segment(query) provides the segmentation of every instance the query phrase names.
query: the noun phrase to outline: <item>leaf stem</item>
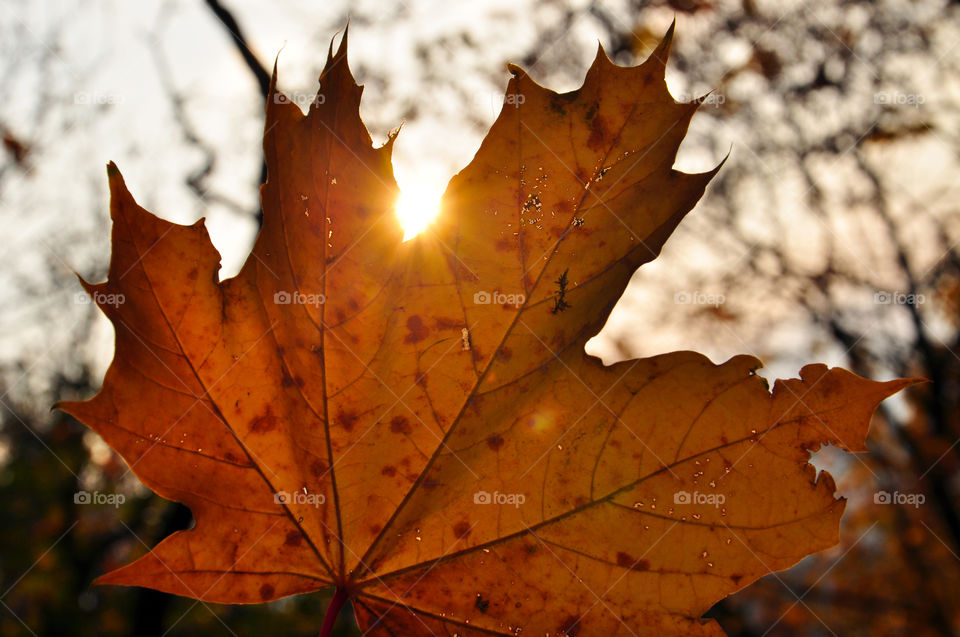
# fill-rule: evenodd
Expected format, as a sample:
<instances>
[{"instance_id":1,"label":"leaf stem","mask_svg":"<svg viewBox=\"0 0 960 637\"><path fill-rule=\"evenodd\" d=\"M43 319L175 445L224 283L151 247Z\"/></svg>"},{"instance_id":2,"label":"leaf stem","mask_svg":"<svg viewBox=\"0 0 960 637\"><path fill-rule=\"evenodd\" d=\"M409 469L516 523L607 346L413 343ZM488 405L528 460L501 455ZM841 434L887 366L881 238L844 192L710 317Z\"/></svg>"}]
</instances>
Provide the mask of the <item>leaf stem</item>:
<instances>
[{"instance_id":1,"label":"leaf stem","mask_svg":"<svg viewBox=\"0 0 960 637\"><path fill-rule=\"evenodd\" d=\"M347 600L349 596L345 588L337 587L334 595L331 599L324 616L324 620L318 637L331 637L334 625L344 604Z\"/></svg>"}]
</instances>

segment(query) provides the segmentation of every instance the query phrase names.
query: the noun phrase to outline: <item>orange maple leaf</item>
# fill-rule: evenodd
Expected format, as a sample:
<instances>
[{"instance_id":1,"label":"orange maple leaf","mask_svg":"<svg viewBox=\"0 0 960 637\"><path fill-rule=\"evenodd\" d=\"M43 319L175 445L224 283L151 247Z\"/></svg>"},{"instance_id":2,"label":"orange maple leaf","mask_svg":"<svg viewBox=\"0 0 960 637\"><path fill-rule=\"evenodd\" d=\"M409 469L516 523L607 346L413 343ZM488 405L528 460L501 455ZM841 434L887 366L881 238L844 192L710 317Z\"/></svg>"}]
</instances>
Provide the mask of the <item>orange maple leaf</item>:
<instances>
[{"instance_id":1,"label":"orange maple leaf","mask_svg":"<svg viewBox=\"0 0 960 637\"><path fill-rule=\"evenodd\" d=\"M697 103L675 103L663 78L673 28L647 61L638 67L616 67L600 49L581 89L562 95L541 87L513 65L503 109L470 165L451 179L433 230L405 243L392 207L398 193L391 166L392 139L375 149L359 114L361 90L348 69L346 35L321 74L321 95L306 115L276 91L276 70L267 107L264 144L269 176L262 188L263 228L239 276L218 282L219 257L201 221L187 227L160 220L135 204L114 164L109 165L114 248L107 283L86 286L116 327L116 354L99 394L91 400L60 405L100 434L154 492L190 507L197 525L172 535L136 562L100 577L98 583L143 586L214 603L254 603L336 586L335 607L349 597L361 628L371 634L721 635L717 623L700 619L715 601L836 542L844 501L834 497L834 481L808 464L810 451L827 443L862 452L870 417L880 401L913 381L874 382L816 364L768 391L754 358L740 355L718 366L695 352L678 352L606 367L583 352L639 265L653 259L715 173L685 174L671 168Z\"/></svg>"}]
</instances>

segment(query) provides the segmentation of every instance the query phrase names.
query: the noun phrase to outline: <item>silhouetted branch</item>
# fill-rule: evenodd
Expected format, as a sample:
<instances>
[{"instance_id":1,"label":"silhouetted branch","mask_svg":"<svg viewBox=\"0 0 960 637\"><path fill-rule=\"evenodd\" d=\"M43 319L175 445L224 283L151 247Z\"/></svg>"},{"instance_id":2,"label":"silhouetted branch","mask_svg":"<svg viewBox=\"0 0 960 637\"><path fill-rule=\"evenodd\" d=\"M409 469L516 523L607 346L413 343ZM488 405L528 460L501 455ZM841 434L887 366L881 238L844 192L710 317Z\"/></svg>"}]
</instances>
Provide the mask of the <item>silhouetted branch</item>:
<instances>
[{"instance_id":1,"label":"silhouetted branch","mask_svg":"<svg viewBox=\"0 0 960 637\"><path fill-rule=\"evenodd\" d=\"M266 68L252 51L238 23L231 12L217 0L206 0L207 5L220 21L230 34L247 67L254 76L258 84L259 90L264 99L268 96L271 76Z\"/></svg>"}]
</instances>

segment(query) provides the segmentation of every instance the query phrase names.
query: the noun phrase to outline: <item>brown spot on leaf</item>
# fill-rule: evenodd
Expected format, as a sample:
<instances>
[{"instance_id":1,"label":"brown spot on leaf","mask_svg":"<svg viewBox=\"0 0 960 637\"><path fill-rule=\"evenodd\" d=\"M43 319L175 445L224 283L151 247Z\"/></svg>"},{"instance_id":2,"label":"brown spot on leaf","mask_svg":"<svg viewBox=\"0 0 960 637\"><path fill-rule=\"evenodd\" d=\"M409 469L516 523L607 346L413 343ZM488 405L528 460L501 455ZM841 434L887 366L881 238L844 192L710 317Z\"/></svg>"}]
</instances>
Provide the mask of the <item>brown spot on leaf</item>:
<instances>
[{"instance_id":1,"label":"brown spot on leaf","mask_svg":"<svg viewBox=\"0 0 960 637\"><path fill-rule=\"evenodd\" d=\"M649 561L644 559L636 560L630 555L623 552L618 552L616 557L618 566L619 566L636 571L649 571Z\"/></svg>"},{"instance_id":2,"label":"brown spot on leaf","mask_svg":"<svg viewBox=\"0 0 960 637\"><path fill-rule=\"evenodd\" d=\"M413 431L407 418L403 416L395 416L390 423L390 428L392 432L400 434L407 435Z\"/></svg>"},{"instance_id":3,"label":"brown spot on leaf","mask_svg":"<svg viewBox=\"0 0 960 637\"><path fill-rule=\"evenodd\" d=\"M579 616L570 615L561 623L559 631L560 635L564 635L570 637L578 637L580 630L580 622L582 618Z\"/></svg>"},{"instance_id":4,"label":"brown spot on leaf","mask_svg":"<svg viewBox=\"0 0 960 637\"><path fill-rule=\"evenodd\" d=\"M498 352L497 355L498 358L504 361L509 361L512 357L513 353L511 349L507 347L501 347Z\"/></svg>"},{"instance_id":5,"label":"brown spot on leaf","mask_svg":"<svg viewBox=\"0 0 960 637\"><path fill-rule=\"evenodd\" d=\"M567 113L567 107L576 97L579 91L573 91L568 93L551 95L549 104L552 111L556 114L562 117L565 117Z\"/></svg>"},{"instance_id":6,"label":"brown spot on leaf","mask_svg":"<svg viewBox=\"0 0 960 637\"><path fill-rule=\"evenodd\" d=\"M461 521L454 525L453 530L454 533L457 538L462 539L466 538L470 534L471 530L470 524L466 521Z\"/></svg>"},{"instance_id":7,"label":"brown spot on leaf","mask_svg":"<svg viewBox=\"0 0 960 637\"><path fill-rule=\"evenodd\" d=\"M381 470L381 474L388 477L393 477L398 473L395 467L391 465L387 465Z\"/></svg>"},{"instance_id":8,"label":"brown spot on leaf","mask_svg":"<svg viewBox=\"0 0 960 637\"><path fill-rule=\"evenodd\" d=\"M356 413L351 411L352 412L343 412L338 415L336 419L336 423L350 433L357 422L359 417Z\"/></svg>"},{"instance_id":9,"label":"brown spot on leaf","mask_svg":"<svg viewBox=\"0 0 960 637\"><path fill-rule=\"evenodd\" d=\"M462 320L454 318L449 318L441 317L436 319L435 324L437 329L440 330L450 329L459 330L465 326Z\"/></svg>"},{"instance_id":10,"label":"brown spot on leaf","mask_svg":"<svg viewBox=\"0 0 960 637\"><path fill-rule=\"evenodd\" d=\"M486 613L490 603L489 600L485 600L480 593L477 593L475 603L475 607L482 613Z\"/></svg>"},{"instance_id":11,"label":"brown spot on leaf","mask_svg":"<svg viewBox=\"0 0 960 637\"><path fill-rule=\"evenodd\" d=\"M408 332L404 340L405 343L415 343L423 340L428 335L429 330L419 315L413 315L408 318L406 324Z\"/></svg>"},{"instance_id":12,"label":"brown spot on leaf","mask_svg":"<svg viewBox=\"0 0 960 637\"><path fill-rule=\"evenodd\" d=\"M486 441L488 446L491 450L496 451L500 449L503 445L504 441L503 437L498 434L494 434L489 436Z\"/></svg>"},{"instance_id":13,"label":"brown spot on leaf","mask_svg":"<svg viewBox=\"0 0 960 637\"><path fill-rule=\"evenodd\" d=\"M276 428L277 422L270 406L268 405L265 412L261 415L255 418L251 423L250 429L251 433L255 433L260 434L270 432Z\"/></svg>"},{"instance_id":14,"label":"brown spot on leaf","mask_svg":"<svg viewBox=\"0 0 960 637\"><path fill-rule=\"evenodd\" d=\"M265 601L272 598L274 595L275 589L273 585L266 583L259 588L259 593L261 600Z\"/></svg>"},{"instance_id":15,"label":"brown spot on leaf","mask_svg":"<svg viewBox=\"0 0 960 637\"><path fill-rule=\"evenodd\" d=\"M296 547L301 545L303 537L299 531L289 531L286 536L284 543L284 546L291 547Z\"/></svg>"},{"instance_id":16,"label":"brown spot on leaf","mask_svg":"<svg viewBox=\"0 0 960 637\"><path fill-rule=\"evenodd\" d=\"M590 149L597 151L602 148L606 135L606 131L603 122L603 120L599 117L592 119L591 128L591 133L587 141L587 144Z\"/></svg>"}]
</instances>

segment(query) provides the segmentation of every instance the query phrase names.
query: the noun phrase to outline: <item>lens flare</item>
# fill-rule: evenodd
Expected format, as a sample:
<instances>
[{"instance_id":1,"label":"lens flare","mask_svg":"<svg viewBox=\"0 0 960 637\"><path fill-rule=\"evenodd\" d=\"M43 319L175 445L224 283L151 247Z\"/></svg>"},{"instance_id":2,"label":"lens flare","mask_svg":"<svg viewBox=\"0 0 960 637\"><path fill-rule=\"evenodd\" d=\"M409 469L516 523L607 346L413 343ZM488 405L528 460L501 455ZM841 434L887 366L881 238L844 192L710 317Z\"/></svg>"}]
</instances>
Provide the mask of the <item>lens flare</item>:
<instances>
[{"instance_id":1,"label":"lens flare","mask_svg":"<svg viewBox=\"0 0 960 637\"><path fill-rule=\"evenodd\" d=\"M401 190L395 205L396 214L400 223L404 230L404 241L408 241L426 229L439 213L440 209L440 190L429 184L416 182L401 186Z\"/></svg>"}]
</instances>

